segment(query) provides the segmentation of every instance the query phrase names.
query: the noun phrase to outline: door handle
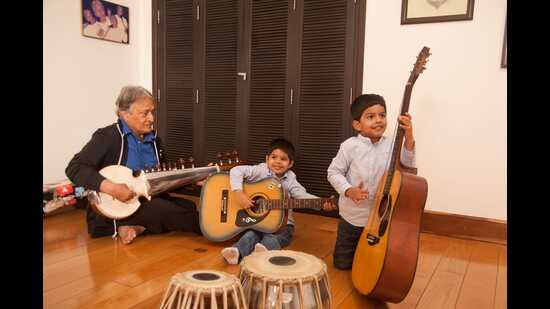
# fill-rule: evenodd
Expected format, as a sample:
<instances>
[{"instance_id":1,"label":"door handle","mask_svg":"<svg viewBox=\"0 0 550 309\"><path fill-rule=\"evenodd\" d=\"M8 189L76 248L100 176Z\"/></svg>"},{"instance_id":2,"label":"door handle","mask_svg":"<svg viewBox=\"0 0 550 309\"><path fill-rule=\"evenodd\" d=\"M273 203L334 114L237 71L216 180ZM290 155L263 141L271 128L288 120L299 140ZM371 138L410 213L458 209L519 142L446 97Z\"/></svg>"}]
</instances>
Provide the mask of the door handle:
<instances>
[{"instance_id":1,"label":"door handle","mask_svg":"<svg viewBox=\"0 0 550 309\"><path fill-rule=\"evenodd\" d=\"M247 73L245 72L238 72L237 75L243 77L243 80L246 80Z\"/></svg>"}]
</instances>

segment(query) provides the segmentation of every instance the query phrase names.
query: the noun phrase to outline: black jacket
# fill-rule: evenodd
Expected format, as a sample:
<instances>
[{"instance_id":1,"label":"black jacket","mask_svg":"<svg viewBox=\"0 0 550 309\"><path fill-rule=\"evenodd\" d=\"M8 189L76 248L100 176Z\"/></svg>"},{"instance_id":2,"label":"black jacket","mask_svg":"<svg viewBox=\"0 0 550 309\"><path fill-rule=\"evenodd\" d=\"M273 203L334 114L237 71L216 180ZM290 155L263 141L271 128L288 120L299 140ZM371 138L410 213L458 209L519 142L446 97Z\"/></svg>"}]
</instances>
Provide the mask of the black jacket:
<instances>
[{"instance_id":1,"label":"black jacket","mask_svg":"<svg viewBox=\"0 0 550 309\"><path fill-rule=\"evenodd\" d=\"M119 119L117 122L113 124L95 131L91 139L82 149L79 153L75 154L65 170L66 175L75 185L98 191L101 183L105 178L98 172L104 167L111 165L126 165L128 149L127 135L122 135L122 125ZM153 143L156 155L159 162L164 162L162 145L155 131L155 138Z\"/></svg>"}]
</instances>

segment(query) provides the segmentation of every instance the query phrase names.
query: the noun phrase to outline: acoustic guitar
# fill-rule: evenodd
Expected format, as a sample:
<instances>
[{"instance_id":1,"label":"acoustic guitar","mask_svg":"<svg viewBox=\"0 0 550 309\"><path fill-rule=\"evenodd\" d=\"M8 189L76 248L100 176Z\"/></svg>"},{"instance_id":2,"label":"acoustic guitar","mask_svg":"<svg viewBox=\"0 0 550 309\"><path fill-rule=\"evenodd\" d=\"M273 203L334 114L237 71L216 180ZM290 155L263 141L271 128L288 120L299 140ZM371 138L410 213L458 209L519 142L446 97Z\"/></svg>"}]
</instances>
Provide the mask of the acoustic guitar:
<instances>
[{"instance_id":1,"label":"acoustic guitar","mask_svg":"<svg viewBox=\"0 0 550 309\"><path fill-rule=\"evenodd\" d=\"M194 167L193 159L186 160L180 159L179 164L165 163L149 170L141 171L133 171L128 167L120 165L113 165L105 167L98 172L113 183L125 184L136 194L133 198L125 202L116 199L107 193L92 191L88 194L88 199L91 205L96 212L110 219L123 219L128 217L137 211L141 204L140 198L143 197L150 201L153 196L161 194L204 179L210 175L224 170L228 170L234 166L241 164L238 158L238 151L217 154L219 161L215 164L203 167Z\"/></svg>"},{"instance_id":2,"label":"acoustic guitar","mask_svg":"<svg viewBox=\"0 0 550 309\"><path fill-rule=\"evenodd\" d=\"M255 202L253 207L243 209L238 202L235 195L230 186L230 178L228 173L218 173L211 176L206 180L201 193L199 209L200 227L203 234L209 240L218 242L228 240L245 230L251 229L267 233L275 233L286 221L288 209L299 208L322 209L324 203L328 201L337 206L337 198L287 199L279 180L269 177L256 182L243 184L243 192Z\"/></svg>"},{"instance_id":3,"label":"acoustic guitar","mask_svg":"<svg viewBox=\"0 0 550 309\"><path fill-rule=\"evenodd\" d=\"M375 203L357 246L352 267L352 280L354 285L359 292L373 298L396 303L402 301L410 289L415 275L418 255L419 236L422 216L427 196L428 185L425 179L416 175L416 169L407 168L399 162L404 135L403 129L398 126L388 169L381 178L375 197ZM406 85L400 114L404 115L408 111L412 88L419 75L425 68L424 66L430 53L428 47L423 47L418 56L416 62Z\"/></svg>"}]
</instances>

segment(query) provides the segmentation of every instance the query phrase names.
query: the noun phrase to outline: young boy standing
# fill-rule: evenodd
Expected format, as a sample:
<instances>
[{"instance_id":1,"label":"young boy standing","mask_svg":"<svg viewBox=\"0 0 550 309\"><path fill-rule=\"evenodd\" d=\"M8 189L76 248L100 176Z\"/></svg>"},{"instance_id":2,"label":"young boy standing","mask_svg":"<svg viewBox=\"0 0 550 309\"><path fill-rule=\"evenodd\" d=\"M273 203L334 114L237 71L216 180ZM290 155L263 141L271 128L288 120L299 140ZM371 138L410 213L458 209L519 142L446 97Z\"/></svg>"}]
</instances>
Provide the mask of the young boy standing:
<instances>
[{"instance_id":1,"label":"young boy standing","mask_svg":"<svg viewBox=\"0 0 550 309\"><path fill-rule=\"evenodd\" d=\"M351 137L342 143L337 154L333 159L327 171L327 179L339 194L339 213L342 219L338 225L337 236L333 257L334 266L339 269L346 270L352 268L355 250L374 203L377 186L386 169L387 163L391 155L392 141L383 135L387 125L385 100L382 96L374 94L367 94L357 97L351 105L352 125L354 130L358 132L357 136ZM415 145L410 114L407 113L398 117L400 126L404 131L404 147L402 147L401 162L406 166L415 167Z\"/></svg>"},{"instance_id":2,"label":"young boy standing","mask_svg":"<svg viewBox=\"0 0 550 309\"><path fill-rule=\"evenodd\" d=\"M284 139L274 139L270 144L266 157L266 162L254 166L246 165L236 166L230 170L230 182L231 190L235 192L240 205L245 208L254 206L254 201L244 194L243 189L243 181L250 182L258 181L268 177L273 177L281 181L283 189L288 192L289 198L318 198L317 196L307 193L304 187L297 181L296 176L290 169L293 166L295 150L293 144ZM237 242L230 247L225 248L220 252L228 264L237 264L241 258L255 252L259 252L269 250L278 250L290 244L294 230L294 219L292 213L292 209L288 209L288 220L287 224L274 233L267 233L251 230L246 231ZM331 209L335 206L327 202L322 207L327 210Z\"/></svg>"}]
</instances>

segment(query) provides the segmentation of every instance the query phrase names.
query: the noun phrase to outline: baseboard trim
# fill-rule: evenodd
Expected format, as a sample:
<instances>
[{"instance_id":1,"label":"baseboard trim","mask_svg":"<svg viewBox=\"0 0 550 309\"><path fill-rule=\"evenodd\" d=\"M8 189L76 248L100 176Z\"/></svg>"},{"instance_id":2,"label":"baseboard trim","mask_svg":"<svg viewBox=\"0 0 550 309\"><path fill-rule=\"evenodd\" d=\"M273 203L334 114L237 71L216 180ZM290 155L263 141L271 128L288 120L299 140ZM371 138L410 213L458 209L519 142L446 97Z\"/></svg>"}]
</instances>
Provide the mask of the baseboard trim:
<instances>
[{"instance_id":1,"label":"baseboard trim","mask_svg":"<svg viewBox=\"0 0 550 309\"><path fill-rule=\"evenodd\" d=\"M423 213L421 232L447 236L451 237L469 239L489 242L503 244L507 244L507 222L503 220L490 219L486 218L447 213L427 210ZM170 196L188 199L194 201L198 208L200 198L192 195L176 193L170 193ZM339 217L336 211L334 217ZM318 212L313 211L312 213L318 215ZM296 212L305 212L302 210Z\"/></svg>"},{"instance_id":2,"label":"baseboard trim","mask_svg":"<svg viewBox=\"0 0 550 309\"><path fill-rule=\"evenodd\" d=\"M463 215L432 211L425 211L422 220L422 232L448 236L453 237L470 239L496 243L503 244L507 244L507 222L503 220L490 219Z\"/></svg>"}]
</instances>

